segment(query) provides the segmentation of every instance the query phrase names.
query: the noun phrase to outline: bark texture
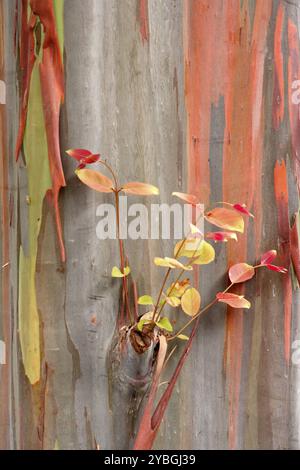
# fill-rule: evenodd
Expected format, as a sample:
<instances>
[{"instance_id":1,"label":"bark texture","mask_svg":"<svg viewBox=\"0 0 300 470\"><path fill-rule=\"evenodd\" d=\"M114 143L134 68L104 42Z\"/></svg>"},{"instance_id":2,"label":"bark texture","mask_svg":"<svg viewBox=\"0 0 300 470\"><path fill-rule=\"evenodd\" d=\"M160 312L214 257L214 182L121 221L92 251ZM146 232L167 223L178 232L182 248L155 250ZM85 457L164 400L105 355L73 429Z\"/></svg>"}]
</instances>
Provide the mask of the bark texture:
<instances>
[{"instance_id":1,"label":"bark texture","mask_svg":"<svg viewBox=\"0 0 300 470\"><path fill-rule=\"evenodd\" d=\"M0 349L0 380L0 449L92 449L110 449L130 446L135 423L126 422L133 398L132 391L121 394L124 407L119 430L117 412L111 401L119 399L117 387L111 392L108 355L111 350L119 304L119 283L110 278L111 267L119 263L116 242L96 238L97 207L111 197L97 194L81 184L74 174L74 163L64 154L67 148L87 148L101 153L116 167L121 180L143 180L160 187L160 202L173 203L172 191L194 192L207 205L220 201L245 203L255 214L238 246L233 242L216 246L217 261L200 271L198 279L204 305L225 285L227 265L246 260L253 264L264 251L273 248L279 251L281 264L294 266L286 277L262 270L243 289L252 306L251 311L237 311L218 304L201 322L193 348L176 387L155 444L158 449L300 449L300 309L298 233L292 221L299 209L300 153L300 114L295 93L300 75L300 1L253 0L53 0L57 36L50 44L63 52L65 100L60 109L60 149L66 184L58 196L67 262L63 263L55 220L57 209L45 195L49 188L60 190L53 182L53 171L41 163L57 157L55 143L55 122L48 119L57 112L41 100L49 90L42 72L32 71L25 143L17 164L14 157L19 125L20 59L17 53L21 29L21 1L0 0L0 78L1 82L0 129L1 234ZM162 272L152 264L153 256L171 256L173 241L137 241L126 244L131 266L140 294L158 292ZM179 356L180 344L164 371L163 380L168 380ZM28 302L24 301L24 285L30 294ZM38 116L45 115L46 132Z\"/></svg>"}]
</instances>

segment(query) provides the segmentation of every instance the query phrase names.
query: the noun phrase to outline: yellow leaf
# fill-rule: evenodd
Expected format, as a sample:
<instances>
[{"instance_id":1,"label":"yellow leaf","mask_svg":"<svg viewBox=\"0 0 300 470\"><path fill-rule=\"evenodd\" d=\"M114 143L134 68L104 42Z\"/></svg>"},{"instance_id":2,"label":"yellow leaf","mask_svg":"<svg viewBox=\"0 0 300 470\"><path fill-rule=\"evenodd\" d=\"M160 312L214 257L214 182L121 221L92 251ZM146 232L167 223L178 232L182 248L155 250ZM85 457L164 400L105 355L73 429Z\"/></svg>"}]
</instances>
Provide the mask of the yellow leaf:
<instances>
[{"instance_id":1,"label":"yellow leaf","mask_svg":"<svg viewBox=\"0 0 300 470\"><path fill-rule=\"evenodd\" d=\"M93 170L89 169L77 169L75 172L79 179L90 188L103 193L108 193L113 192L113 181L98 171Z\"/></svg>"},{"instance_id":2,"label":"yellow leaf","mask_svg":"<svg viewBox=\"0 0 300 470\"><path fill-rule=\"evenodd\" d=\"M129 266L125 267L123 273L121 271L118 267L114 266L112 269L111 276L114 277L118 278L122 278L126 276L130 273L130 268Z\"/></svg>"},{"instance_id":3,"label":"yellow leaf","mask_svg":"<svg viewBox=\"0 0 300 470\"><path fill-rule=\"evenodd\" d=\"M196 288L191 288L186 290L181 299L181 305L184 312L188 315L193 316L197 314L200 308L201 300L201 298L199 293Z\"/></svg>"},{"instance_id":4,"label":"yellow leaf","mask_svg":"<svg viewBox=\"0 0 300 470\"><path fill-rule=\"evenodd\" d=\"M215 251L213 247L207 242L203 240L200 245L200 247L198 251L197 252L197 257L193 263L193 264L202 265L211 263L215 258Z\"/></svg>"},{"instance_id":5,"label":"yellow leaf","mask_svg":"<svg viewBox=\"0 0 300 470\"><path fill-rule=\"evenodd\" d=\"M163 258L156 257L155 259L154 257L154 262L157 266L166 267L173 269L177 268L186 270L188 271L194 269L190 266L186 266L181 263L177 260L176 259L167 257Z\"/></svg>"},{"instance_id":6,"label":"yellow leaf","mask_svg":"<svg viewBox=\"0 0 300 470\"><path fill-rule=\"evenodd\" d=\"M207 221L217 226L226 230L230 230L239 232L244 233L244 222L243 218L239 213L234 210L225 208L221 208L217 207L206 213L205 217Z\"/></svg>"},{"instance_id":7,"label":"yellow leaf","mask_svg":"<svg viewBox=\"0 0 300 470\"><path fill-rule=\"evenodd\" d=\"M127 194L138 195L158 195L160 190L156 187L150 184L137 182L130 182L123 185L122 190L123 191Z\"/></svg>"},{"instance_id":8,"label":"yellow leaf","mask_svg":"<svg viewBox=\"0 0 300 470\"><path fill-rule=\"evenodd\" d=\"M172 297L166 297L166 299L165 299L168 304L169 305L173 307L177 307L179 306L181 302L179 298L175 296L170 296Z\"/></svg>"},{"instance_id":9,"label":"yellow leaf","mask_svg":"<svg viewBox=\"0 0 300 470\"><path fill-rule=\"evenodd\" d=\"M174 256L179 257L185 257L190 258L198 256L198 254L202 240L198 238L191 238L189 239L180 241L176 243L174 250Z\"/></svg>"},{"instance_id":10,"label":"yellow leaf","mask_svg":"<svg viewBox=\"0 0 300 470\"><path fill-rule=\"evenodd\" d=\"M185 340L189 340L189 337L183 334L179 334L177 337L178 339Z\"/></svg>"}]
</instances>

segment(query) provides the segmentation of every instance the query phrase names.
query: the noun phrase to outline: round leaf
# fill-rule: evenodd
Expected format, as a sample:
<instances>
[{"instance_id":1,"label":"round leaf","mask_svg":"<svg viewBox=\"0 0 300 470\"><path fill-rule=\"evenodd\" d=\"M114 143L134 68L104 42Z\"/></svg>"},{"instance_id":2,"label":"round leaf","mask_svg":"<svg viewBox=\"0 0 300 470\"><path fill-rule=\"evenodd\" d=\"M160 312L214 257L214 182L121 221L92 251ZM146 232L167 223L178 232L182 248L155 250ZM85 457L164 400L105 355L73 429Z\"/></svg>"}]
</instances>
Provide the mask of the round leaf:
<instances>
[{"instance_id":1,"label":"round leaf","mask_svg":"<svg viewBox=\"0 0 300 470\"><path fill-rule=\"evenodd\" d=\"M202 265L211 263L215 258L215 251L213 247L207 242L203 240L201 243L196 255L197 257L193 263L193 264Z\"/></svg>"},{"instance_id":2,"label":"round leaf","mask_svg":"<svg viewBox=\"0 0 300 470\"><path fill-rule=\"evenodd\" d=\"M239 283L244 282L250 279L255 275L255 271L254 267L246 263L240 263L233 265L229 270L229 277L231 282L234 283Z\"/></svg>"},{"instance_id":3,"label":"round leaf","mask_svg":"<svg viewBox=\"0 0 300 470\"><path fill-rule=\"evenodd\" d=\"M181 305L184 312L188 315L193 316L197 314L200 308L201 300L201 298L199 293L196 288L191 288L186 290L181 299Z\"/></svg>"}]
</instances>

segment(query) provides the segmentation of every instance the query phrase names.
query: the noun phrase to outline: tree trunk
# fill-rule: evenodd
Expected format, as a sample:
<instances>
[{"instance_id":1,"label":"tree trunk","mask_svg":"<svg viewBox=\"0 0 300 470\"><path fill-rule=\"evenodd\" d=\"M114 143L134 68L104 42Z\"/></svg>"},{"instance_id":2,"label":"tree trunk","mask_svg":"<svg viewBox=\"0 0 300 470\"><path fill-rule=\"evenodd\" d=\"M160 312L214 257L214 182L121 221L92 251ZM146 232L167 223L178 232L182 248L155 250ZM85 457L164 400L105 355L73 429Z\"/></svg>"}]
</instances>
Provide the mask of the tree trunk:
<instances>
[{"instance_id":1,"label":"tree trunk","mask_svg":"<svg viewBox=\"0 0 300 470\"><path fill-rule=\"evenodd\" d=\"M200 270L198 279L203 306L226 286L228 266L239 261L257 262L261 253L273 248L278 250L281 264L291 268L287 276L261 270L243 289L252 305L250 310L235 310L220 303L201 319L196 339L173 394L154 446L159 449L300 449L300 340L299 295L300 267L297 224L300 172L300 117L297 93L300 78L299 1L271 0L53 0L56 34L50 50L63 51L65 97L60 109L59 141L65 181L53 178L53 162L57 155L55 140L58 136L54 109L42 100L53 91L56 105L60 105L57 61L44 50L43 60L52 62L50 89L36 61L28 88L29 99L23 144L17 163L14 157L20 120L23 71L19 48L22 30L21 11L22 1L0 0L1 237L0 350L0 449L110 449L131 447L144 392L128 389L124 393L111 385L111 353L119 306L119 284L110 278L111 267L119 264L115 240L99 240L96 235L97 207L111 196L94 193L74 176L74 163L64 152L69 148L86 148L99 152L115 166L122 181L147 181L160 187L160 202L173 203L172 191L192 192L208 206L220 201L245 203L256 216L248 224L238 244L216 245L216 261ZM158 292L162 273L153 263L154 256L172 256L173 240L129 240L126 247L140 294ZM169 379L183 346L179 345L164 371L162 382ZM66 262L59 241L59 220L55 200L58 190ZM36 24L35 38L40 30L50 34L49 23ZM116 403L121 403L121 418Z\"/></svg>"}]
</instances>

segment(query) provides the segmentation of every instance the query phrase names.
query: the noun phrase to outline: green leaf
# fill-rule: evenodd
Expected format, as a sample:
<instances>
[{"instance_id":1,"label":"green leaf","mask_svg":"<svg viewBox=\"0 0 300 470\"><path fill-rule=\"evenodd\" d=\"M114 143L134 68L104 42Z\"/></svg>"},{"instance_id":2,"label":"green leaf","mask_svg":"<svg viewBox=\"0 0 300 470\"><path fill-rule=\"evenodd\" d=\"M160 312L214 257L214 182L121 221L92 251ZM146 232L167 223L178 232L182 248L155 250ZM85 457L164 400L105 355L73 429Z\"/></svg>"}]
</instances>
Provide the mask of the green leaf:
<instances>
[{"instance_id":1,"label":"green leaf","mask_svg":"<svg viewBox=\"0 0 300 470\"><path fill-rule=\"evenodd\" d=\"M111 276L117 278L122 278L127 276L130 272L130 268L129 266L125 267L123 273L121 271L118 267L114 266L112 269Z\"/></svg>"},{"instance_id":2,"label":"green leaf","mask_svg":"<svg viewBox=\"0 0 300 470\"><path fill-rule=\"evenodd\" d=\"M156 322L156 325L160 328L164 329L170 332L174 331L173 330L173 328L168 318L167 317L163 317L159 322Z\"/></svg>"},{"instance_id":3,"label":"green leaf","mask_svg":"<svg viewBox=\"0 0 300 470\"><path fill-rule=\"evenodd\" d=\"M144 296L139 297L138 302L138 304L143 305L153 305L154 303L153 298L151 296L147 295L142 295Z\"/></svg>"},{"instance_id":4,"label":"green leaf","mask_svg":"<svg viewBox=\"0 0 300 470\"><path fill-rule=\"evenodd\" d=\"M177 337L178 339L185 340L189 340L189 337L183 334L179 334Z\"/></svg>"},{"instance_id":5,"label":"green leaf","mask_svg":"<svg viewBox=\"0 0 300 470\"><path fill-rule=\"evenodd\" d=\"M151 321L152 320L143 318L138 322L137 327L137 329L142 332L143 328L144 325L147 324L151 323Z\"/></svg>"},{"instance_id":6,"label":"green leaf","mask_svg":"<svg viewBox=\"0 0 300 470\"><path fill-rule=\"evenodd\" d=\"M124 272L124 276L126 276L130 274L131 270L129 266L126 266L123 271Z\"/></svg>"}]
</instances>

